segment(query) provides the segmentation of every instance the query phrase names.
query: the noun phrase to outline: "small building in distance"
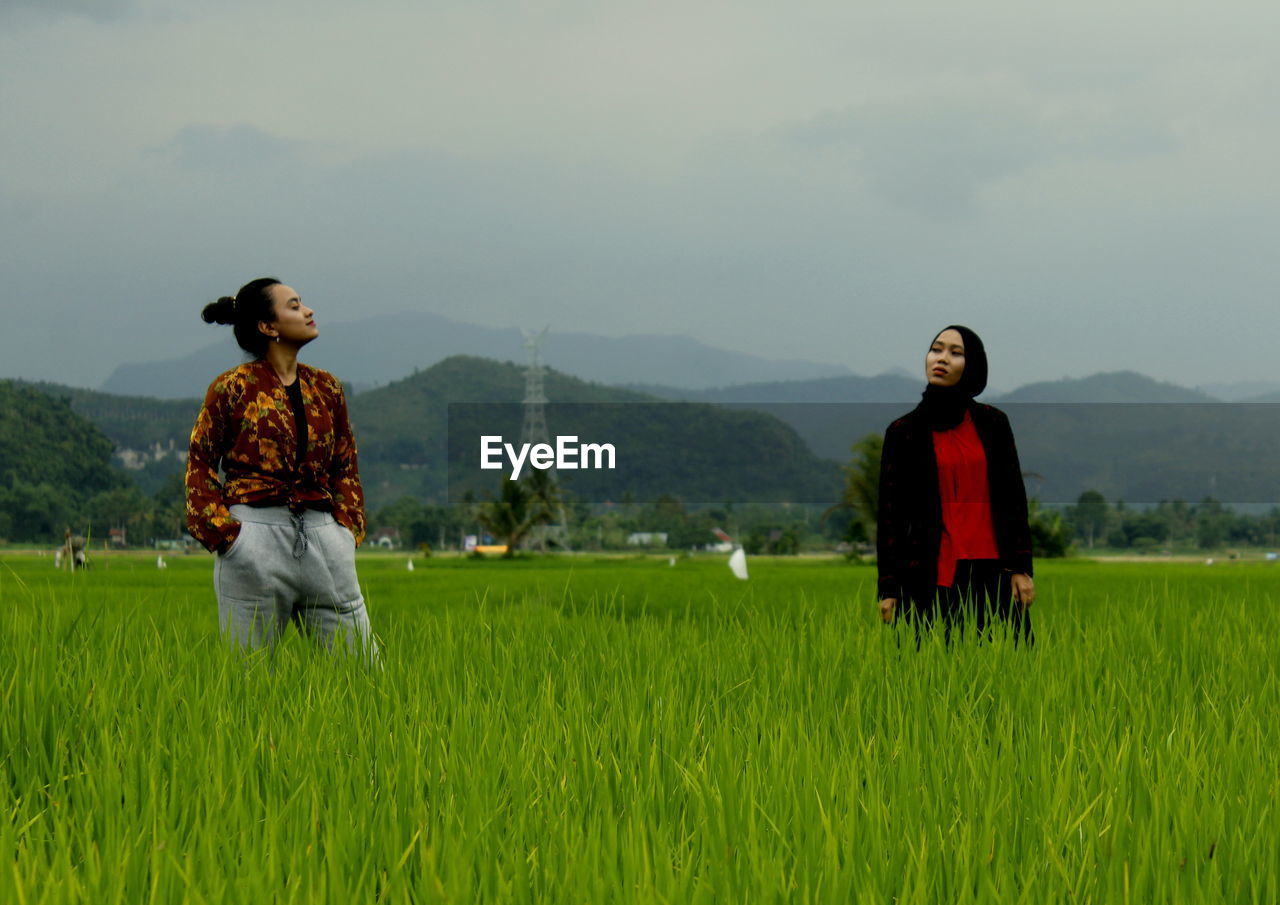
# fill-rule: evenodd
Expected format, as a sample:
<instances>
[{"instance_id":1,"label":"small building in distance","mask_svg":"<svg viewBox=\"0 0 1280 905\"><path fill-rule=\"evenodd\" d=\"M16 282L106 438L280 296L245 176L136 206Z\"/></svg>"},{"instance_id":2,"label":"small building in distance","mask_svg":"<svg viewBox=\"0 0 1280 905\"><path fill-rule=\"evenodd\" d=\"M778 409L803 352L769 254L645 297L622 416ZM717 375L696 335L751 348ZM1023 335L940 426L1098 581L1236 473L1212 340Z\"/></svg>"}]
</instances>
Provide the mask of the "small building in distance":
<instances>
[{"instance_id":1,"label":"small building in distance","mask_svg":"<svg viewBox=\"0 0 1280 905\"><path fill-rule=\"evenodd\" d=\"M165 550L184 553L189 553L194 552L197 548L195 540L189 536L185 536L180 538L157 538L153 540L153 547L157 550ZM199 548L202 552L204 548Z\"/></svg>"},{"instance_id":2,"label":"small building in distance","mask_svg":"<svg viewBox=\"0 0 1280 905\"><path fill-rule=\"evenodd\" d=\"M648 547L666 547L668 536L667 532L632 532L627 536L626 540L627 546Z\"/></svg>"}]
</instances>

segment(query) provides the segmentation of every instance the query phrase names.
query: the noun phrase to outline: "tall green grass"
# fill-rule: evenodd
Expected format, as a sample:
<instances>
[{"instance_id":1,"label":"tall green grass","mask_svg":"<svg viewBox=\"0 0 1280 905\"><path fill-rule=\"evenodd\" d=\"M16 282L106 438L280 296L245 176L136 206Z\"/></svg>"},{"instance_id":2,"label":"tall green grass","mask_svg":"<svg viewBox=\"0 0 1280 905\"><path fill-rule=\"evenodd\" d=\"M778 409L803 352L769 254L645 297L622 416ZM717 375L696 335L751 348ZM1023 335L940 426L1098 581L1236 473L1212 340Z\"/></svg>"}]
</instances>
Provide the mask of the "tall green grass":
<instances>
[{"instance_id":1,"label":"tall green grass","mask_svg":"<svg viewBox=\"0 0 1280 905\"><path fill-rule=\"evenodd\" d=\"M360 572L385 658L381 672L318 652L291 632L273 659L232 656L218 641L208 559L101 560L91 573L54 573L48 560L7 557L0 564L0 853L0 901L22 903L501 902L1278 902L1280 890L1280 686L1277 679L1280 572L1263 564L1206 566L1047 564L1039 576L1034 650L1004 640L915 643L875 620L873 570L833 563L752 561L753 580L739 584L720 561L564 560L506 563L434 561L408 573L402 559L362 559Z\"/></svg>"}]
</instances>

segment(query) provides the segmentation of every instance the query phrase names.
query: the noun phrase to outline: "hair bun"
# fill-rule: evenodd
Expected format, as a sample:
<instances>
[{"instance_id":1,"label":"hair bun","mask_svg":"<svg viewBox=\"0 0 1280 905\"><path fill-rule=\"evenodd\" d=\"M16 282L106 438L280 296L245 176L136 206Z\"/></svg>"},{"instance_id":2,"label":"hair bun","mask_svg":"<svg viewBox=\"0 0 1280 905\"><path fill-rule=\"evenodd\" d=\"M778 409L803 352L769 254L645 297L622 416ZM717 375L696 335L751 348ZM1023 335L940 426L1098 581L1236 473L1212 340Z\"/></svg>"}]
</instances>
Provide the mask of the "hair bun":
<instances>
[{"instance_id":1,"label":"hair bun","mask_svg":"<svg viewBox=\"0 0 1280 905\"><path fill-rule=\"evenodd\" d=\"M215 302L207 304L202 311L201 318L207 323L224 325L233 324L235 312L235 299L225 296L220 298Z\"/></svg>"}]
</instances>

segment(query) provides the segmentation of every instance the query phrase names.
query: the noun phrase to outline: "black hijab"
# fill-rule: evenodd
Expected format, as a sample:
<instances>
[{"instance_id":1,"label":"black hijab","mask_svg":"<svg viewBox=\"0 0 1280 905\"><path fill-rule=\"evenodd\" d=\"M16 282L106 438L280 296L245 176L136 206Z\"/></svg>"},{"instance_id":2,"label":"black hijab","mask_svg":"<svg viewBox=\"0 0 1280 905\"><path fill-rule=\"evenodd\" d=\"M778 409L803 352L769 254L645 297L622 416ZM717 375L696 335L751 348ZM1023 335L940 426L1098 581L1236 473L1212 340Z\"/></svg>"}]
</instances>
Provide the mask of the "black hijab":
<instances>
[{"instance_id":1,"label":"black hijab","mask_svg":"<svg viewBox=\"0 0 1280 905\"><path fill-rule=\"evenodd\" d=\"M984 346L980 337L966 326L950 325L939 332L935 338L948 330L955 330L961 335L964 346L965 367L960 379L955 385L948 387L928 385L922 395L922 400L916 409L924 418L932 430L947 430L959 425L975 397L986 388L988 373L988 364Z\"/></svg>"}]
</instances>

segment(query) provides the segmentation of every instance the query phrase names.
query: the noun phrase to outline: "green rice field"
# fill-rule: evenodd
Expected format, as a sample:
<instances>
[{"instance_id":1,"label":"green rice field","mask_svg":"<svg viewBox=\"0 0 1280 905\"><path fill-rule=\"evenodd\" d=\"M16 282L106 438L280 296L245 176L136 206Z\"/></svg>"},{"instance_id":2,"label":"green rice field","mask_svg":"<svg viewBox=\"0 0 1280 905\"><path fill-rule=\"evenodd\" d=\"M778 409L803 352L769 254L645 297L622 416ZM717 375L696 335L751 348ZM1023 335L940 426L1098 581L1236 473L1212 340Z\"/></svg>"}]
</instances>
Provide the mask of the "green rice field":
<instances>
[{"instance_id":1,"label":"green rice field","mask_svg":"<svg viewBox=\"0 0 1280 905\"><path fill-rule=\"evenodd\" d=\"M482 561L361 557L361 578L385 659L381 671L315 650L292 630L273 660L236 656L219 643L209 557L100 557L88 573L55 572L49 557L0 553L0 903L65 903L741 903L1196 902L1277 903L1280 890L1280 563L1043 563L1038 570L1034 649L1001 638L915 641L877 622L873 568L828 560L751 560L751 581L735 581L721 557Z\"/></svg>"}]
</instances>

